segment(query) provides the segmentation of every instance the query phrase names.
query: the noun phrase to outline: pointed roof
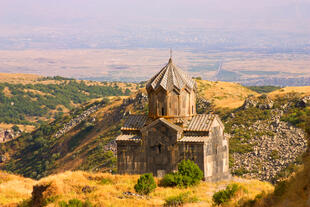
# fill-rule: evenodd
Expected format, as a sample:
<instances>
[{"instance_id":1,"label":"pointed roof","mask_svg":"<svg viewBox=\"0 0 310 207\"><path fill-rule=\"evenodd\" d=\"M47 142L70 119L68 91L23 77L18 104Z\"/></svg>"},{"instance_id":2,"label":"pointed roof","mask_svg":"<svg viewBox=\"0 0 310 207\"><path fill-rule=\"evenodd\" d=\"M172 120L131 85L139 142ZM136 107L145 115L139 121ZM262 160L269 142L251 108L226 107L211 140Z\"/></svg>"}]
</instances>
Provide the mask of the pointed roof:
<instances>
[{"instance_id":1,"label":"pointed roof","mask_svg":"<svg viewBox=\"0 0 310 207\"><path fill-rule=\"evenodd\" d=\"M174 89L180 90L184 88L191 90L194 89L195 91L197 87L195 81L180 69L178 67L174 65L171 58L170 57L168 64L163 68L154 76L147 82L146 86L147 90L151 89L155 90L161 86L164 90L168 91L172 91Z\"/></svg>"}]
</instances>

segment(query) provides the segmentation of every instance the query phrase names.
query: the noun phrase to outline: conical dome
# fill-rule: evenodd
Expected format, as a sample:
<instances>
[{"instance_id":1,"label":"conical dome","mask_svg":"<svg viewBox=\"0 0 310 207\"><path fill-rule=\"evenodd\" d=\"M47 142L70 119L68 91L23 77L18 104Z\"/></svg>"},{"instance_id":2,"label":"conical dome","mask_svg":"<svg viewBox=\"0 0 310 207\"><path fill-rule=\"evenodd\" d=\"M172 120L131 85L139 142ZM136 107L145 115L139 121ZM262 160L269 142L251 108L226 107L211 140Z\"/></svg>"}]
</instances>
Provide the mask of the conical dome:
<instances>
[{"instance_id":1,"label":"conical dome","mask_svg":"<svg viewBox=\"0 0 310 207\"><path fill-rule=\"evenodd\" d=\"M156 118L163 117L176 118L180 118L189 117L196 114L196 95L197 89L196 82L180 69L174 65L170 57L168 64L163 68L153 77L147 82L146 87L148 93L149 107L149 117Z\"/></svg>"},{"instance_id":2,"label":"conical dome","mask_svg":"<svg viewBox=\"0 0 310 207\"><path fill-rule=\"evenodd\" d=\"M190 77L180 69L174 65L171 58L170 57L168 64L163 68L154 76L147 82L146 86L147 90L155 90L159 88L161 86L164 90L168 91L172 91L174 89L180 90L184 88L188 89L189 90L196 90L196 82Z\"/></svg>"}]
</instances>

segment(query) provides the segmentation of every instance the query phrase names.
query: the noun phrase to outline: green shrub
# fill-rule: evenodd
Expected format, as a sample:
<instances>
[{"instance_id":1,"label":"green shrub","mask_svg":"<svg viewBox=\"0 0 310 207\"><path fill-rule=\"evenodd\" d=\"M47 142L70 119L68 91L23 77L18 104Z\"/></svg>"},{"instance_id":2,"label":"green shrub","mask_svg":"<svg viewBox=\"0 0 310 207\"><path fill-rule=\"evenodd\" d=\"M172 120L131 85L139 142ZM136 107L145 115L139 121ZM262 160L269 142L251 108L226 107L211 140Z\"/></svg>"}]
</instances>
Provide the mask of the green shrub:
<instances>
[{"instance_id":1,"label":"green shrub","mask_svg":"<svg viewBox=\"0 0 310 207\"><path fill-rule=\"evenodd\" d=\"M12 128L13 131L16 132L20 131L19 127L16 125L15 124Z\"/></svg>"},{"instance_id":2,"label":"green shrub","mask_svg":"<svg viewBox=\"0 0 310 207\"><path fill-rule=\"evenodd\" d=\"M282 195L287 191L288 187L288 183L285 181L280 181L280 183L279 181L275 187L274 193L276 196L280 196Z\"/></svg>"},{"instance_id":3,"label":"green shrub","mask_svg":"<svg viewBox=\"0 0 310 207\"><path fill-rule=\"evenodd\" d=\"M197 197L193 196L194 197L191 197L189 192L185 192L187 193L182 193L178 195L169 197L165 199L165 203L164 206L180 206L186 203L192 203L197 202L199 201Z\"/></svg>"},{"instance_id":4,"label":"green shrub","mask_svg":"<svg viewBox=\"0 0 310 207\"><path fill-rule=\"evenodd\" d=\"M250 172L246 169L242 167L240 168L239 168L235 170L232 172L234 175L241 176Z\"/></svg>"},{"instance_id":5,"label":"green shrub","mask_svg":"<svg viewBox=\"0 0 310 207\"><path fill-rule=\"evenodd\" d=\"M64 201L59 202L59 206L62 207L92 207L93 205L88 201L83 202L77 199L72 199L67 202L69 203L67 203Z\"/></svg>"},{"instance_id":6,"label":"green shrub","mask_svg":"<svg viewBox=\"0 0 310 207\"><path fill-rule=\"evenodd\" d=\"M280 88L282 87L275 86L245 86L251 90L255 91L259 93L268 93L276 90L281 89L280 91L284 91L284 90Z\"/></svg>"},{"instance_id":7,"label":"green shrub","mask_svg":"<svg viewBox=\"0 0 310 207\"><path fill-rule=\"evenodd\" d=\"M28 200L24 200L20 202L17 206L18 207L31 207L31 199L26 199Z\"/></svg>"},{"instance_id":8,"label":"green shrub","mask_svg":"<svg viewBox=\"0 0 310 207\"><path fill-rule=\"evenodd\" d=\"M156 186L156 184L153 175L151 173L148 173L141 175L137 182L137 183L134 187L135 191L140 194L148 195L150 193L155 190Z\"/></svg>"},{"instance_id":9,"label":"green shrub","mask_svg":"<svg viewBox=\"0 0 310 207\"><path fill-rule=\"evenodd\" d=\"M108 184L113 184L112 180L108 178L102 178L99 183L99 184L103 185Z\"/></svg>"},{"instance_id":10,"label":"green shrub","mask_svg":"<svg viewBox=\"0 0 310 207\"><path fill-rule=\"evenodd\" d=\"M242 187L237 184L231 184L227 186L225 190L221 190L213 194L213 195L212 199L215 205L220 205L224 203L226 203L231 200L231 198L235 196L238 190L239 191L241 188Z\"/></svg>"},{"instance_id":11,"label":"green shrub","mask_svg":"<svg viewBox=\"0 0 310 207\"><path fill-rule=\"evenodd\" d=\"M199 183L199 182L203 177L203 173L200 169L197 164L190 160L182 160L178 165L178 172L174 173L170 173L165 175L161 182L161 185L173 187L173 186L186 187L195 185Z\"/></svg>"},{"instance_id":12,"label":"green shrub","mask_svg":"<svg viewBox=\"0 0 310 207\"><path fill-rule=\"evenodd\" d=\"M181 174L177 173L169 173L165 175L163 179L162 179L160 184L163 186L168 187L172 187L177 186L182 187L183 185L183 179Z\"/></svg>"}]
</instances>

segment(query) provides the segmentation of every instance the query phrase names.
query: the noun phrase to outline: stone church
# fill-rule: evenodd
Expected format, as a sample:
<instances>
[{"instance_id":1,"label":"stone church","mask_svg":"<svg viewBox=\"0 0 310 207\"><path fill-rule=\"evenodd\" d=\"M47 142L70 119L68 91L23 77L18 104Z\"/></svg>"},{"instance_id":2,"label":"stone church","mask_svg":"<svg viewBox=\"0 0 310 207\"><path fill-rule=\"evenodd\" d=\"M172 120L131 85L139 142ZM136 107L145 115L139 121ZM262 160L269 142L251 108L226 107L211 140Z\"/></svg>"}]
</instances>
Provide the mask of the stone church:
<instances>
[{"instance_id":1,"label":"stone church","mask_svg":"<svg viewBox=\"0 0 310 207\"><path fill-rule=\"evenodd\" d=\"M148 115L128 115L122 128L121 127L122 134L117 137L117 160L118 172L121 174L132 174L153 173L153 175L160 177L167 173L176 171L178 163L184 159L189 159L195 162L204 173L204 179L208 181L216 181L230 177L229 166L229 156L228 141L224 134L224 128L223 124L218 116L213 114L196 114L196 100L197 86L195 81L175 65L170 57L168 64L147 82L146 87L149 103L149 111Z\"/></svg>"}]
</instances>

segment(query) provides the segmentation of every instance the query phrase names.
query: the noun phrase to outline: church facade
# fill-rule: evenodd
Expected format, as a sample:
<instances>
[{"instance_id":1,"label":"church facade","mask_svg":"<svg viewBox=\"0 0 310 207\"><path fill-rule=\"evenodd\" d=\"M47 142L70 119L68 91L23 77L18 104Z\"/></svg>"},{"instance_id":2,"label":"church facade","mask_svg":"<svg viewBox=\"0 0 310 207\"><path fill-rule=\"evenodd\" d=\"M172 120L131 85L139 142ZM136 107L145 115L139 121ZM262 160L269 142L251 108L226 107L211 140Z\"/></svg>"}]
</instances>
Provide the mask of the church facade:
<instances>
[{"instance_id":1,"label":"church facade","mask_svg":"<svg viewBox=\"0 0 310 207\"><path fill-rule=\"evenodd\" d=\"M213 114L196 114L196 95L197 89L196 82L175 65L170 57L168 64L147 82L146 87L148 94L149 106L149 111L148 115L128 115L122 128L121 127L122 134L116 138L117 146L117 160L118 172L121 174L132 174L153 173L153 175L160 177L167 173L176 171L178 163L185 159L189 159L195 162L204 173L204 179L208 181L216 181L230 177L229 166L229 156L228 141L224 134L224 126L219 117Z\"/></svg>"}]
</instances>

